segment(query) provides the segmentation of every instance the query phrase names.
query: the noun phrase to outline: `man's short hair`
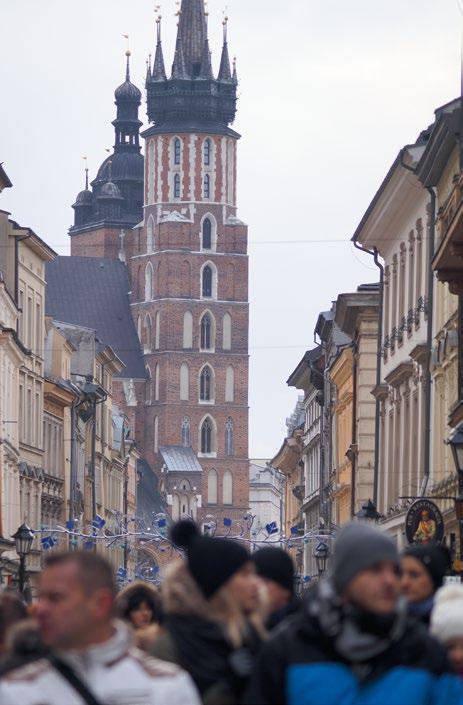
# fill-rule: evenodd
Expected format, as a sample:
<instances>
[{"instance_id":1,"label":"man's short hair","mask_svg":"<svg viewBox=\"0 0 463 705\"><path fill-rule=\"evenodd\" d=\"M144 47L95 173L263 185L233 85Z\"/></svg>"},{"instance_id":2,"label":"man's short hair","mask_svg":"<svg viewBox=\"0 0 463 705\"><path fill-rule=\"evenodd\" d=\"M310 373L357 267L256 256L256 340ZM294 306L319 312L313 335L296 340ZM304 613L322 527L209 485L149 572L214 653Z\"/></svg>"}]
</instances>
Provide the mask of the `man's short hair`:
<instances>
[{"instance_id":1,"label":"man's short hair","mask_svg":"<svg viewBox=\"0 0 463 705\"><path fill-rule=\"evenodd\" d=\"M86 594L91 594L100 589L108 589L114 597L117 592L116 582L113 568L107 560L98 554L89 552L79 551L73 552L65 552L49 555L45 560L45 568L50 568L70 563L76 565L78 569L78 578L82 585Z\"/></svg>"}]
</instances>

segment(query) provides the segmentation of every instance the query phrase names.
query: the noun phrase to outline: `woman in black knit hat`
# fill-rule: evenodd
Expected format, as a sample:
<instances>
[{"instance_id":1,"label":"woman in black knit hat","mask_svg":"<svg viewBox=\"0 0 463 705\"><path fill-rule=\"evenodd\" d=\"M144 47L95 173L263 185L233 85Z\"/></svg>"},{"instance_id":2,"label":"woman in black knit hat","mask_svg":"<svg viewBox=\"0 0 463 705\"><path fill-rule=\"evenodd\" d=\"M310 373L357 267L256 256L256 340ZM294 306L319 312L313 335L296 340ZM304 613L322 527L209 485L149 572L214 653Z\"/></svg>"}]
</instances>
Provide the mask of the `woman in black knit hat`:
<instances>
[{"instance_id":1,"label":"woman in black knit hat","mask_svg":"<svg viewBox=\"0 0 463 705\"><path fill-rule=\"evenodd\" d=\"M412 545L403 552L401 560L402 580L402 591L408 602L410 615L414 616L428 626L434 602L434 596L438 589L443 585L444 577L450 568L451 562L450 553L446 547L435 544Z\"/></svg>"},{"instance_id":2,"label":"woman in black knit hat","mask_svg":"<svg viewBox=\"0 0 463 705\"><path fill-rule=\"evenodd\" d=\"M176 663L189 672L197 686L205 705L233 705L239 702L252 670L253 660L260 646L262 634L250 623L250 615L254 613L259 603L258 580L249 553L238 540L201 536L195 524L187 520L176 523L170 536L174 545L184 550L186 560L169 566L162 587L165 615L163 630L150 652L158 658Z\"/></svg>"}]
</instances>

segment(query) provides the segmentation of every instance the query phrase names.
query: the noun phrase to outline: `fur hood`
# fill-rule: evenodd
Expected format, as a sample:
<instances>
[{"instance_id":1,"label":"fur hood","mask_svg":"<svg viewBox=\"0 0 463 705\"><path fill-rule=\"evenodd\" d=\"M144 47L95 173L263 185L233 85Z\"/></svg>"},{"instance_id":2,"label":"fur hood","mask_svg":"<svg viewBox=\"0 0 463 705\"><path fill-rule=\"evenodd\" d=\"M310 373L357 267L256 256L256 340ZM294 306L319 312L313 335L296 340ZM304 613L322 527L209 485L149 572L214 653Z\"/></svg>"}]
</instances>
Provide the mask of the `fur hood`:
<instances>
[{"instance_id":1,"label":"fur hood","mask_svg":"<svg viewBox=\"0 0 463 705\"><path fill-rule=\"evenodd\" d=\"M164 580L161 589L164 609L167 614L186 615L193 615L202 617L206 619L211 619L211 606L208 600L204 596L201 590L190 573L186 564L182 560L168 566Z\"/></svg>"},{"instance_id":2,"label":"fur hood","mask_svg":"<svg viewBox=\"0 0 463 705\"><path fill-rule=\"evenodd\" d=\"M118 593L115 602L115 611L118 617L123 617L131 599L135 596L141 595L143 599L160 606L161 602L161 597L160 592L157 587L142 581L136 581L131 583Z\"/></svg>"}]
</instances>

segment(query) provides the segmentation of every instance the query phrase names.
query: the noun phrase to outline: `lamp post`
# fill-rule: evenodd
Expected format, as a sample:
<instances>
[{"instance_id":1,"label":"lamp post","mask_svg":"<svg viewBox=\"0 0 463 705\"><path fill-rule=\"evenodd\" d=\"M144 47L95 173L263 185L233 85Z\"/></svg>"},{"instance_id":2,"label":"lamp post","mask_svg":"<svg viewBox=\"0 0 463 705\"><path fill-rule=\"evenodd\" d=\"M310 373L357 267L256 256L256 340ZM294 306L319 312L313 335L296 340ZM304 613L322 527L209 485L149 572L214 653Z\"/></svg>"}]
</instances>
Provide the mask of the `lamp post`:
<instances>
[{"instance_id":1,"label":"lamp post","mask_svg":"<svg viewBox=\"0 0 463 705\"><path fill-rule=\"evenodd\" d=\"M327 544L323 542L320 542L315 549L314 556L317 566L318 572L320 579L326 571L327 563L329 555L329 548Z\"/></svg>"},{"instance_id":2,"label":"lamp post","mask_svg":"<svg viewBox=\"0 0 463 705\"><path fill-rule=\"evenodd\" d=\"M459 535L460 547L459 556L460 562L463 561L463 423L453 433L449 440L458 476L458 495L455 499L455 506L456 516L459 527Z\"/></svg>"},{"instance_id":3,"label":"lamp post","mask_svg":"<svg viewBox=\"0 0 463 705\"><path fill-rule=\"evenodd\" d=\"M19 591L22 596L24 593L26 572L25 568L26 558L30 552L34 538L34 533L24 522L11 538L14 539L15 543L16 552L19 558Z\"/></svg>"},{"instance_id":4,"label":"lamp post","mask_svg":"<svg viewBox=\"0 0 463 705\"><path fill-rule=\"evenodd\" d=\"M369 501L365 502L355 516L360 520L376 522L381 516L372 500L367 500Z\"/></svg>"}]
</instances>

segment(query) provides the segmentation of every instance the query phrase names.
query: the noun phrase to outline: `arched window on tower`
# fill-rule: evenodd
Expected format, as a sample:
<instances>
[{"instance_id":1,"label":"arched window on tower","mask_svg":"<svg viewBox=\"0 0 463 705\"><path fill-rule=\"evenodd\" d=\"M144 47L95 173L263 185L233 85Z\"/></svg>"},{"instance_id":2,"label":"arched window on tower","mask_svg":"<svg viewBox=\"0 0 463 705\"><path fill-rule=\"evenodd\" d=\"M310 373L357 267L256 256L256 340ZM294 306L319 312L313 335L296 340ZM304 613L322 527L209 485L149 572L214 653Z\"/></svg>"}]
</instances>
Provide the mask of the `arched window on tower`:
<instances>
[{"instance_id":1,"label":"arched window on tower","mask_svg":"<svg viewBox=\"0 0 463 705\"><path fill-rule=\"evenodd\" d=\"M210 366L206 365L202 370L200 374L200 402L214 402L214 375L212 370Z\"/></svg>"},{"instance_id":2,"label":"arched window on tower","mask_svg":"<svg viewBox=\"0 0 463 705\"><path fill-rule=\"evenodd\" d=\"M183 349L191 349L193 346L193 317L191 311L187 311L184 313L183 330Z\"/></svg>"},{"instance_id":3,"label":"arched window on tower","mask_svg":"<svg viewBox=\"0 0 463 705\"><path fill-rule=\"evenodd\" d=\"M180 174L176 173L174 177L174 198L179 199L181 196L181 185Z\"/></svg>"},{"instance_id":4,"label":"arched window on tower","mask_svg":"<svg viewBox=\"0 0 463 705\"><path fill-rule=\"evenodd\" d=\"M145 401L146 405L150 405L152 402L152 382L151 371L149 366L147 366L146 369L147 378L145 384Z\"/></svg>"},{"instance_id":5,"label":"arched window on tower","mask_svg":"<svg viewBox=\"0 0 463 705\"><path fill-rule=\"evenodd\" d=\"M182 444L183 447L191 447L191 438L190 421L189 417L184 417L181 430Z\"/></svg>"},{"instance_id":6,"label":"arched window on tower","mask_svg":"<svg viewBox=\"0 0 463 705\"><path fill-rule=\"evenodd\" d=\"M155 417L154 422L154 444L153 442L154 449L154 453L157 454L159 449L159 421L158 417Z\"/></svg>"},{"instance_id":7,"label":"arched window on tower","mask_svg":"<svg viewBox=\"0 0 463 705\"><path fill-rule=\"evenodd\" d=\"M210 199L211 195L211 182L210 175L205 173L204 178L204 183L203 188L204 194L203 194L205 199Z\"/></svg>"},{"instance_id":8,"label":"arched window on tower","mask_svg":"<svg viewBox=\"0 0 463 705\"><path fill-rule=\"evenodd\" d=\"M144 321L144 328L143 341L144 353L148 353L152 351L152 324L150 315L146 314Z\"/></svg>"},{"instance_id":9,"label":"arched window on tower","mask_svg":"<svg viewBox=\"0 0 463 705\"><path fill-rule=\"evenodd\" d=\"M213 422L210 417L206 417L201 426L200 439L200 443L201 453L204 455L212 455L215 451L215 430Z\"/></svg>"},{"instance_id":10,"label":"arched window on tower","mask_svg":"<svg viewBox=\"0 0 463 705\"><path fill-rule=\"evenodd\" d=\"M218 498L218 476L216 470L211 469L208 474L208 481L207 486L208 490L207 495L207 500L208 504L217 504Z\"/></svg>"},{"instance_id":11,"label":"arched window on tower","mask_svg":"<svg viewBox=\"0 0 463 705\"><path fill-rule=\"evenodd\" d=\"M159 310L156 314L155 321L155 336L154 338L155 348L157 351L160 347L160 313Z\"/></svg>"},{"instance_id":12,"label":"arched window on tower","mask_svg":"<svg viewBox=\"0 0 463 705\"><path fill-rule=\"evenodd\" d=\"M189 401L189 368L187 363L182 363L180 370L180 401Z\"/></svg>"},{"instance_id":13,"label":"arched window on tower","mask_svg":"<svg viewBox=\"0 0 463 705\"><path fill-rule=\"evenodd\" d=\"M235 385L234 374L234 368L230 365L226 370L226 374L225 397L225 402L234 402L234 389Z\"/></svg>"},{"instance_id":14,"label":"arched window on tower","mask_svg":"<svg viewBox=\"0 0 463 705\"><path fill-rule=\"evenodd\" d=\"M205 298L212 298L213 290L213 271L211 265L206 265L202 272L202 296Z\"/></svg>"},{"instance_id":15,"label":"arched window on tower","mask_svg":"<svg viewBox=\"0 0 463 705\"><path fill-rule=\"evenodd\" d=\"M149 254L153 252L154 250L154 220L152 216L150 216L148 220L147 229L147 253Z\"/></svg>"},{"instance_id":16,"label":"arched window on tower","mask_svg":"<svg viewBox=\"0 0 463 705\"><path fill-rule=\"evenodd\" d=\"M230 416L227 420L225 430L225 452L226 456L230 457L234 455L234 426L233 421Z\"/></svg>"},{"instance_id":17,"label":"arched window on tower","mask_svg":"<svg viewBox=\"0 0 463 705\"><path fill-rule=\"evenodd\" d=\"M212 250L212 224L210 218L205 218L202 225L202 250Z\"/></svg>"},{"instance_id":18,"label":"arched window on tower","mask_svg":"<svg viewBox=\"0 0 463 705\"><path fill-rule=\"evenodd\" d=\"M214 328L212 319L210 314L206 312L201 319L200 328L200 346L201 350L205 351L209 351L214 349Z\"/></svg>"},{"instance_id":19,"label":"arched window on tower","mask_svg":"<svg viewBox=\"0 0 463 705\"><path fill-rule=\"evenodd\" d=\"M150 301L153 299L154 289L153 284L154 278L154 274L152 264L149 262L146 267L145 272L145 301Z\"/></svg>"},{"instance_id":20,"label":"arched window on tower","mask_svg":"<svg viewBox=\"0 0 463 705\"><path fill-rule=\"evenodd\" d=\"M223 505L233 505L233 478L231 472L228 470L226 470L223 476Z\"/></svg>"},{"instance_id":21,"label":"arched window on tower","mask_svg":"<svg viewBox=\"0 0 463 705\"><path fill-rule=\"evenodd\" d=\"M204 143L204 165L206 166L210 166L211 162L211 139L207 138Z\"/></svg>"},{"instance_id":22,"label":"arched window on tower","mask_svg":"<svg viewBox=\"0 0 463 705\"><path fill-rule=\"evenodd\" d=\"M226 313L223 318L223 340L222 342L223 350L231 350L231 328L232 320L230 314Z\"/></svg>"},{"instance_id":23,"label":"arched window on tower","mask_svg":"<svg viewBox=\"0 0 463 705\"><path fill-rule=\"evenodd\" d=\"M176 165L180 165L181 163L181 142L179 138L174 139L174 164Z\"/></svg>"},{"instance_id":24,"label":"arched window on tower","mask_svg":"<svg viewBox=\"0 0 463 705\"><path fill-rule=\"evenodd\" d=\"M159 364L156 364L155 370L154 385L154 399L155 401L159 401L159 397L160 377L160 369Z\"/></svg>"}]
</instances>

